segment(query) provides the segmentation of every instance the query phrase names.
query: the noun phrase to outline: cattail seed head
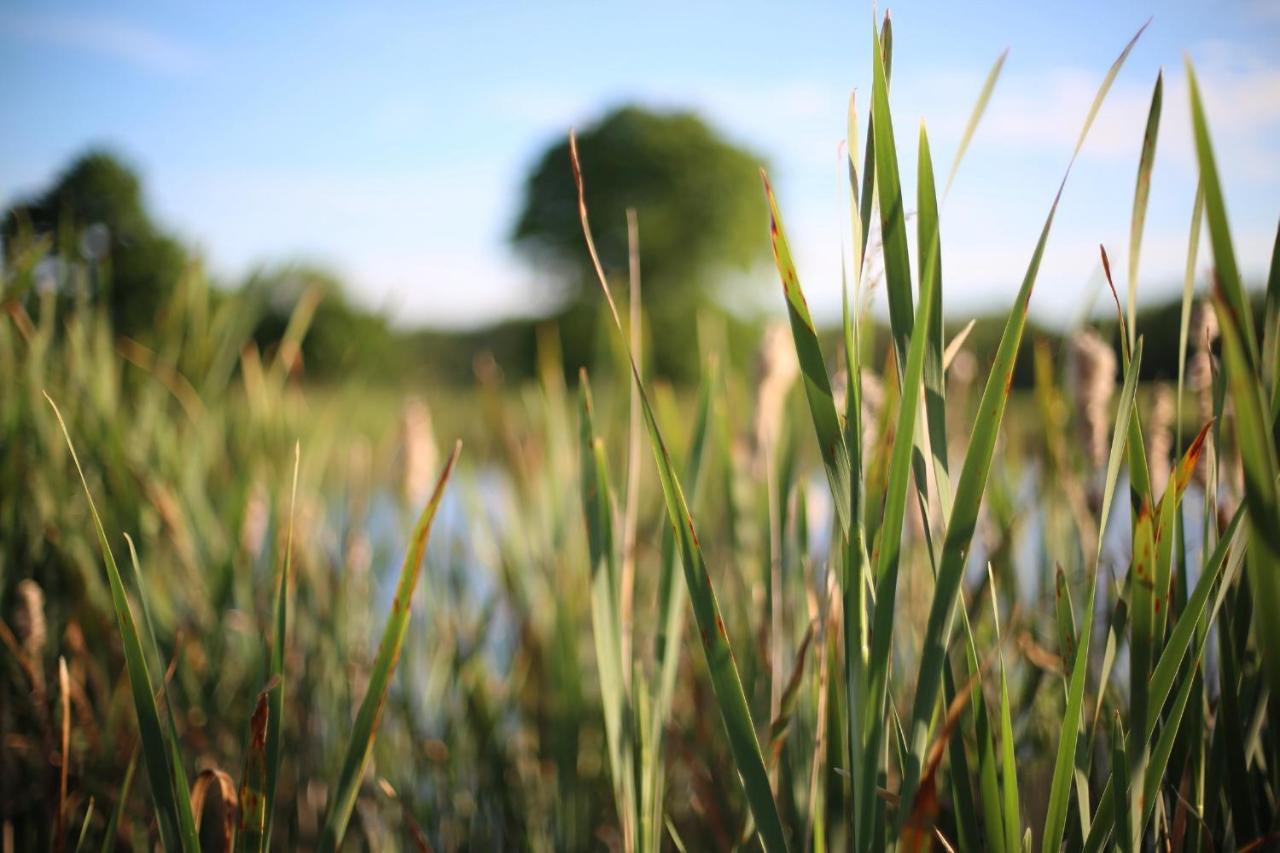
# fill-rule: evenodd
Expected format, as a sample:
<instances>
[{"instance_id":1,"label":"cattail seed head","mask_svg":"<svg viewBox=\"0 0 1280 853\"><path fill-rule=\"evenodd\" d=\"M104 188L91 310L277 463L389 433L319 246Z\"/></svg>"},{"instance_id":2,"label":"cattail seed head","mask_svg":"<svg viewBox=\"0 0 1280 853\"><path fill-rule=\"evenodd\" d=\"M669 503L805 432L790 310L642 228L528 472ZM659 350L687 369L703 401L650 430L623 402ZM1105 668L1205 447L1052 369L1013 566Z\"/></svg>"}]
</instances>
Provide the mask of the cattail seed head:
<instances>
[{"instance_id":1,"label":"cattail seed head","mask_svg":"<svg viewBox=\"0 0 1280 853\"><path fill-rule=\"evenodd\" d=\"M437 458L437 452L430 411L426 403L420 398L412 397L406 400L401 411L400 424L400 436L402 452L402 469L401 492L403 498L411 507L420 505L426 500L434 481Z\"/></svg>"},{"instance_id":2,"label":"cattail seed head","mask_svg":"<svg viewBox=\"0 0 1280 853\"><path fill-rule=\"evenodd\" d=\"M783 419L786 396L799 371L799 365L788 327L782 323L773 323L765 329L757 356L756 408L753 429L753 466L760 472L777 441Z\"/></svg>"},{"instance_id":3,"label":"cattail seed head","mask_svg":"<svg viewBox=\"0 0 1280 853\"><path fill-rule=\"evenodd\" d=\"M1109 408L1116 384L1116 357L1111 347L1092 330L1085 330L1074 336L1069 343L1071 366L1071 386L1080 414L1081 438L1086 457L1094 468L1100 468L1106 463L1109 441Z\"/></svg>"},{"instance_id":4,"label":"cattail seed head","mask_svg":"<svg viewBox=\"0 0 1280 853\"><path fill-rule=\"evenodd\" d=\"M42 588L34 580L24 579L16 586L16 601L13 621L15 633L24 651L34 659L39 658L47 639L47 625L45 617L44 596Z\"/></svg>"}]
</instances>

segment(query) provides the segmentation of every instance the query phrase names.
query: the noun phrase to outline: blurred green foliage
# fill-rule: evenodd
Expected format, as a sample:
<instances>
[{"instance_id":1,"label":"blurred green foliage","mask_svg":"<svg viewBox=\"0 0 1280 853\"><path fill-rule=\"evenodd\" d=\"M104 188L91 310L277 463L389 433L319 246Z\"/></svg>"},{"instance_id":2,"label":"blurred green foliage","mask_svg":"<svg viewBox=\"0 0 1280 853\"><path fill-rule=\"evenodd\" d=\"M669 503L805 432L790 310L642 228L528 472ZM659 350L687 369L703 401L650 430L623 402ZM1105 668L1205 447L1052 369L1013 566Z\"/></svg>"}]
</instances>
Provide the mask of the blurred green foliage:
<instances>
[{"instance_id":1,"label":"blurred green foliage","mask_svg":"<svg viewBox=\"0 0 1280 853\"><path fill-rule=\"evenodd\" d=\"M631 105L613 110L577 136L582 167L594 177L585 191L602 263L610 271L628 270L628 207L636 210L644 312L665 333L654 342L654 367L660 375L687 380L697 311L708 307L713 289L728 274L745 271L767 257L767 217L757 175L763 158L731 142L692 112L656 112ZM567 362L578 361L585 331L595 330L594 312L584 314L575 304L585 296L592 297L589 261L582 249L582 237L567 141L561 140L546 149L526 179L521 207L511 239L534 264L552 272L561 283L568 308L561 321Z\"/></svg>"}]
</instances>

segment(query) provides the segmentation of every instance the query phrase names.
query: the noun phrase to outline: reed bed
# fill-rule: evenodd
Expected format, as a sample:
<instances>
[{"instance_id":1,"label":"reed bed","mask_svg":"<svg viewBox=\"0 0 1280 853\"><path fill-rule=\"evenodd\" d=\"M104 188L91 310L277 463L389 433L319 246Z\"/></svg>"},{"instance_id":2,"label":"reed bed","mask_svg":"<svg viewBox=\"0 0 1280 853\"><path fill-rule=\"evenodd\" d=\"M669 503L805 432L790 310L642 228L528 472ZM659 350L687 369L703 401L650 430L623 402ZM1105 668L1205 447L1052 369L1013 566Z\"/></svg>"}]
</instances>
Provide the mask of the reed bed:
<instances>
[{"instance_id":1,"label":"reed bed","mask_svg":"<svg viewBox=\"0 0 1280 853\"><path fill-rule=\"evenodd\" d=\"M117 338L88 295L95 269L69 265L55 288L41 279L50 245L32 239L5 272L0 340L0 515L5 667L0 689L0 805L6 849L460 849L1147 850L1265 849L1280 844L1280 727L1270 692L1280 689L1280 260L1272 261L1259 330L1235 257L1205 109L1187 63L1199 183L1189 231L1177 386L1140 388L1144 341L1134 313L1147 197L1161 123L1163 75L1156 78L1140 152L1123 293L1101 251L1117 314L1118 348L1101 326L1074 329L1065 359L1025 336L1040 263L1072 166L1068 163L993 353L945 337L942 203L1000 77L1003 55L986 78L940 194L926 128L921 125L914 202L903 197L890 102L892 21L874 27L869 103L849 102L848 219L842 326L833 337L814 327L769 179L762 175L787 323L764 334L756 366L731 365L715 318L700 323L696 394L655 382L645 373L639 270L604 270L595 252L575 141L571 146L585 246L600 281L605 349L571 389L552 334L540 338L537 380L508 388L498 364L478 362L476 389L460 399L313 388L300 379L297 351L308 322L307 301L271 352L252 346L247 303L213 296L196 269L178 284L148 343ZM1072 153L1073 162L1140 32L1104 73ZM889 303L883 350L867 306L873 269ZM468 452L436 445L440 424L468 432ZM1019 355L1034 362L1034 389L1012 390ZM1212 257L1197 257L1203 228Z\"/></svg>"}]
</instances>

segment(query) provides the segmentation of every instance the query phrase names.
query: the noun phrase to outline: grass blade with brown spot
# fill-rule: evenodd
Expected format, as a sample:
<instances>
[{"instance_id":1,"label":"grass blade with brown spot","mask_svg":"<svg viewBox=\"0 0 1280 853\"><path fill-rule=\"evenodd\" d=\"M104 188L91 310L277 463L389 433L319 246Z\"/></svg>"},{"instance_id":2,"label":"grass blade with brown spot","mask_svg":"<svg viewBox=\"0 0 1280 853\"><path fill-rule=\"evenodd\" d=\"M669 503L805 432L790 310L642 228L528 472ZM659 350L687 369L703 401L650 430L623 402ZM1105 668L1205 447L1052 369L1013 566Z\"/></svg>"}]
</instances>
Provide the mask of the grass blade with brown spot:
<instances>
[{"instance_id":1,"label":"grass blade with brown spot","mask_svg":"<svg viewBox=\"0 0 1280 853\"><path fill-rule=\"evenodd\" d=\"M340 845L357 798L391 681L409 624L412 597L420 572L432 524L448 481L461 449L460 440L446 461L432 494L417 521L400 574L390 614L382 635L364 698L355 719L340 776L329 804L319 849L331 853Z\"/></svg>"},{"instance_id":2,"label":"grass blade with brown spot","mask_svg":"<svg viewBox=\"0 0 1280 853\"><path fill-rule=\"evenodd\" d=\"M236 852L241 853L263 849L271 804L266 794L268 753L267 742L271 709L271 694L275 686L270 685L259 694L250 722L249 736L239 791L239 826L236 838Z\"/></svg>"}]
</instances>

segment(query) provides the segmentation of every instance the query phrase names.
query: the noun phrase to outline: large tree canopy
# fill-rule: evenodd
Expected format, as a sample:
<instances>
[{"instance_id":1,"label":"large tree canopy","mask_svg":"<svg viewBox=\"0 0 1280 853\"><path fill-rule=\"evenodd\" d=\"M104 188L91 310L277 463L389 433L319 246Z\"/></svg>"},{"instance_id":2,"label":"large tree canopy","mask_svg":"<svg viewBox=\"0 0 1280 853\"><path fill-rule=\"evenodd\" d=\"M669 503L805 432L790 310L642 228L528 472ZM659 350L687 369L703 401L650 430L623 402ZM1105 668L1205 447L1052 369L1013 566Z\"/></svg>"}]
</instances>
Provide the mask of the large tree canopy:
<instances>
[{"instance_id":1,"label":"large tree canopy","mask_svg":"<svg viewBox=\"0 0 1280 853\"><path fill-rule=\"evenodd\" d=\"M625 106L611 112L579 134L578 141L594 235L606 270L625 273L627 265L627 207L637 209L644 304L653 323L661 328L656 354L659 369L671 373L676 354L670 351L675 344L691 347L694 316L721 272L747 268L767 254L767 216L758 176L760 157L731 143L692 112L657 112ZM567 139L545 150L526 180L522 207L513 229L513 240L532 262L556 274L566 300L596 299L579 221Z\"/></svg>"},{"instance_id":2,"label":"large tree canopy","mask_svg":"<svg viewBox=\"0 0 1280 853\"><path fill-rule=\"evenodd\" d=\"M116 330L132 335L148 328L164 298L183 271L187 256L182 246L153 223L145 207L141 184L135 172L109 152L92 150L76 160L43 195L12 207L4 217L3 230L7 251L14 251L17 236L27 229L36 235L53 235L55 250L64 256L104 262L110 272L98 279L108 290L107 298Z\"/></svg>"}]
</instances>

